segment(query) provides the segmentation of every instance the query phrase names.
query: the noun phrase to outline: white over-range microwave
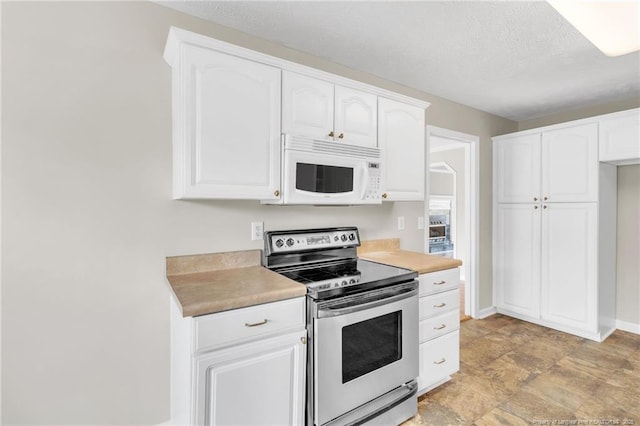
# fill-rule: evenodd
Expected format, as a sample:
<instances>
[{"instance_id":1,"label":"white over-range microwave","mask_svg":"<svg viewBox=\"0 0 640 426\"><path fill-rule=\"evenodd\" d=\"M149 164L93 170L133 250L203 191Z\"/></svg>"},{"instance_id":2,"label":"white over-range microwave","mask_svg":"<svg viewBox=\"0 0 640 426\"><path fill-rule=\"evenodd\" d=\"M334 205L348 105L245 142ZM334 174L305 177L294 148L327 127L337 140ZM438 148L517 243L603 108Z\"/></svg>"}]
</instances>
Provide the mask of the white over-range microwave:
<instances>
[{"instance_id":1,"label":"white over-range microwave","mask_svg":"<svg viewBox=\"0 0 640 426\"><path fill-rule=\"evenodd\" d=\"M266 204L292 204L337 205L381 204L382 199L382 187L383 165L381 159L381 149L306 138L289 135L282 135L281 190L280 199L276 201L262 201Z\"/></svg>"}]
</instances>

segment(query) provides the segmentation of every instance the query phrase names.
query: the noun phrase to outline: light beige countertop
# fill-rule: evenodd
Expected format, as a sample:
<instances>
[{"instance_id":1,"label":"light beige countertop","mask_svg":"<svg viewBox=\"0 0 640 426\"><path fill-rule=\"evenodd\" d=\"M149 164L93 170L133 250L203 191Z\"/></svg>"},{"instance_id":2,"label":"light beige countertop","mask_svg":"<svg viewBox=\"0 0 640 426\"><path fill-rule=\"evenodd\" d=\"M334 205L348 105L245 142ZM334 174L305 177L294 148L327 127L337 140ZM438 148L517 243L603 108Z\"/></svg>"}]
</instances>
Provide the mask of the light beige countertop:
<instances>
[{"instance_id":1,"label":"light beige countertop","mask_svg":"<svg viewBox=\"0 0 640 426\"><path fill-rule=\"evenodd\" d=\"M305 286L267 269L261 266L261 250L250 250L246 251L170 257L166 258L167 279L182 311L183 317L202 315L297 297L305 296L307 291Z\"/></svg>"},{"instance_id":2,"label":"light beige countertop","mask_svg":"<svg viewBox=\"0 0 640 426\"><path fill-rule=\"evenodd\" d=\"M456 259L437 256L411 251L401 250L399 239L390 239L363 241L358 249L358 256L364 259L413 270L420 274L455 268L462 265L462 261Z\"/></svg>"}]
</instances>

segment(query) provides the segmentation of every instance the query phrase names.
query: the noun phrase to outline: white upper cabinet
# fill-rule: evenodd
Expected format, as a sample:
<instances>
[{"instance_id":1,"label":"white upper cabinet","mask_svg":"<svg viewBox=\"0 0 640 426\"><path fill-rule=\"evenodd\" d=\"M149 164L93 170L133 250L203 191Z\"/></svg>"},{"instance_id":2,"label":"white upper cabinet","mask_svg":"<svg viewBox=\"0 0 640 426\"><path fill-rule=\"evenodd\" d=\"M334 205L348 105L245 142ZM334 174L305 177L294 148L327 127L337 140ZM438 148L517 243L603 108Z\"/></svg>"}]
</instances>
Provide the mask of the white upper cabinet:
<instances>
[{"instance_id":1,"label":"white upper cabinet","mask_svg":"<svg viewBox=\"0 0 640 426\"><path fill-rule=\"evenodd\" d=\"M540 195L540 134L517 136L505 141L499 141L494 144L495 160L501 166L496 169L496 180L497 202L502 203L527 203L538 202Z\"/></svg>"},{"instance_id":2,"label":"white upper cabinet","mask_svg":"<svg viewBox=\"0 0 640 426\"><path fill-rule=\"evenodd\" d=\"M579 202L598 201L598 126L595 122L546 132L542 133L542 200L548 202Z\"/></svg>"},{"instance_id":3,"label":"white upper cabinet","mask_svg":"<svg viewBox=\"0 0 640 426\"><path fill-rule=\"evenodd\" d=\"M178 63L173 65L175 74L173 82L174 168L174 198L274 199L280 183L280 121L281 71L277 68L185 43L181 49Z\"/></svg>"},{"instance_id":4,"label":"white upper cabinet","mask_svg":"<svg viewBox=\"0 0 640 426\"><path fill-rule=\"evenodd\" d=\"M606 162L618 165L640 164L640 109L634 109L627 111L608 115L599 122L599 161Z\"/></svg>"},{"instance_id":5,"label":"white upper cabinet","mask_svg":"<svg viewBox=\"0 0 640 426\"><path fill-rule=\"evenodd\" d=\"M598 200L598 127L596 123L591 123L538 133L519 135L497 139L494 146L496 163L500 165L496 170L496 198L499 203L573 202L586 202Z\"/></svg>"},{"instance_id":6,"label":"white upper cabinet","mask_svg":"<svg viewBox=\"0 0 640 426\"><path fill-rule=\"evenodd\" d=\"M283 133L319 139L335 141L367 146L377 146L377 96L292 72L283 71L282 128Z\"/></svg>"},{"instance_id":7,"label":"white upper cabinet","mask_svg":"<svg viewBox=\"0 0 640 426\"><path fill-rule=\"evenodd\" d=\"M334 85L328 82L312 78L288 71L283 71L282 86L283 99L282 106L282 132L286 134L301 135L319 139L333 139L334 125Z\"/></svg>"},{"instance_id":8,"label":"white upper cabinet","mask_svg":"<svg viewBox=\"0 0 640 426\"><path fill-rule=\"evenodd\" d=\"M378 141L384 157L384 185L383 200L394 201L406 200L419 201L424 199L425 163L425 109L380 97L378 101Z\"/></svg>"},{"instance_id":9,"label":"white upper cabinet","mask_svg":"<svg viewBox=\"0 0 640 426\"><path fill-rule=\"evenodd\" d=\"M334 123L336 140L347 143L368 146L378 146L377 135L377 96L352 89L336 85L335 88L335 119Z\"/></svg>"}]
</instances>

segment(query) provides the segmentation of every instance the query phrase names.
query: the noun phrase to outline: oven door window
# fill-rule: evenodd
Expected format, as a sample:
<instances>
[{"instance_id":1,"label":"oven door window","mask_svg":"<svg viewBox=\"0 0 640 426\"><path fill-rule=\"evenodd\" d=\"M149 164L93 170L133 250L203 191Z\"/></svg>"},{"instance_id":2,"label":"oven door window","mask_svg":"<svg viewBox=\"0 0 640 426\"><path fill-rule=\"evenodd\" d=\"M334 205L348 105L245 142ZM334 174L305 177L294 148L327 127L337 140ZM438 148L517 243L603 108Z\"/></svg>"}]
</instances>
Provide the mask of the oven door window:
<instances>
[{"instance_id":1,"label":"oven door window","mask_svg":"<svg viewBox=\"0 0 640 426\"><path fill-rule=\"evenodd\" d=\"M388 314L346 326L342 328L342 380L343 384L399 360L402 358L402 314L400 310Z\"/></svg>"},{"instance_id":2,"label":"oven door window","mask_svg":"<svg viewBox=\"0 0 640 426\"><path fill-rule=\"evenodd\" d=\"M344 167L315 164L301 163L296 163L296 189L314 193L330 194L343 193L348 193L354 191L354 169L350 167Z\"/></svg>"}]
</instances>

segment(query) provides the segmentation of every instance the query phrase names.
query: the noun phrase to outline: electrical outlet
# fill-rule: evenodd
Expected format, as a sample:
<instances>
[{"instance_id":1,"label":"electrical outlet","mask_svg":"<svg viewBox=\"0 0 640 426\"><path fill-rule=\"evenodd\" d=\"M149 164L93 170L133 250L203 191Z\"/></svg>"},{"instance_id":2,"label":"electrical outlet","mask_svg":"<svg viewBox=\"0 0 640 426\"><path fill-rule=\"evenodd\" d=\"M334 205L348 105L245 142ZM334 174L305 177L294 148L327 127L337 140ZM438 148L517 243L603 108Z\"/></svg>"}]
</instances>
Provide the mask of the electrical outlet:
<instances>
[{"instance_id":1,"label":"electrical outlet","mask_svg":"<svg viewBox=\"0 0 640 426\"><path fill-rule=\"evenodd\" d=\"M417 226L419 230L420 230L424 229L425 225L424 220L424 216L419 216L418 218L418 222Z\"/></svg>"},{"instance_id":2,"label":"electrical outlet","mask_svg":"<svg viewBox=\"0 0 640 426\"><path fill-rule=\"evenodd\" d=\"M264 226L263 222L251 222L251 240L256 241L263 240Z\"/></svg>"},{"instance_id":3,"label":"electrical outlet","mask_svg":"<svg viewBox=\"0 0 640 426\"><path fill-rule=\"evenodd\" d=\"M403 216L398 216L398 230L404 230L405 228L405 217Z\"/></svg>"}]
</instances>

